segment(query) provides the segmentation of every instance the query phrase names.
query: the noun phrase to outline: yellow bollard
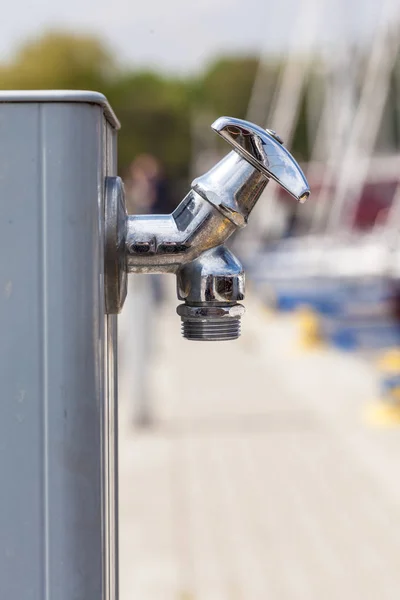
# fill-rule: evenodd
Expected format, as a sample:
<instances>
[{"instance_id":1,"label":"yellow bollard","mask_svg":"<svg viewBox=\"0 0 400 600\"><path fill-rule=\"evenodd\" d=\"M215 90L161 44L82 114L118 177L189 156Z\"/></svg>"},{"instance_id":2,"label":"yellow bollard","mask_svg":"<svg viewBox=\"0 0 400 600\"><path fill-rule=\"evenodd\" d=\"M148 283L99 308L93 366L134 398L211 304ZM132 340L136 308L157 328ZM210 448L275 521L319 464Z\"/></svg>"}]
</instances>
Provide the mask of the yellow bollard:
<instances>
[{"instance_id":1,"label":"yellow bollard","mask_svg":"<svg viewBox=\"0 0 400 600\"><path fill-rule=\"evenodd\" d=\"M322 339L320 327L320 321L318 315L309 307L300 307L297 312L297 316L299 331L299 344L301 349L308 350L319 348L322 343Z\"/></svg>"},{"instance_id":2,"label":"yellow bollard","mask_svg":"<svg viewBox=\"0 0 400 600\"><path fill-rule=\"evenodd\" d=\"M371 425L381 427L395 427L400 425L400 348L392 348L384 353L378 361L377 365L381 375L381 398L367 407L365 415L367 422Z\"/></svg>"}]
</instances>

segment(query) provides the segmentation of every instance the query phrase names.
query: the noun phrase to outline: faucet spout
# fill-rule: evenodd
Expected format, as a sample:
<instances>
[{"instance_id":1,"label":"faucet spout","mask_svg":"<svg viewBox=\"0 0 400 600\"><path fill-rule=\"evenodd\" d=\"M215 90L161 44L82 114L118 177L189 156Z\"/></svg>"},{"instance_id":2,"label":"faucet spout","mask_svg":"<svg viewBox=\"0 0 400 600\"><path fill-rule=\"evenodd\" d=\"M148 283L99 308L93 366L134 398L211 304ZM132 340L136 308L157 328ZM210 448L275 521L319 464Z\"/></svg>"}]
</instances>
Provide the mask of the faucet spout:
<instances>
[{"instance_id":1,"label":"faucet spout","mask_svg":"<svg viewBox=\"0 0 400 600\"><path fill-rule=\"evenodd\" d=\"M237 152L232 151L204 175L194 180L192 186L197 193L214 206L225 216L233 222L236 227L243 228L247 223L249 215L265 188L269 180L266 175L241 157Z\"/></svg>"},{"instance_id":2,"label":"faucet spout","mask_svg":"<svg viewBox=\"0 0 400 600\"><path fill-rule=\"evenodd\" d=\"M190 340L217 341L236 339L240 334L240 320L245 311L244 307L237 302L244 299L244 291L245 275L242 265L230 251L224 246L219 246L205 252L195 260L182 266L177 273L177 284L178 298L186 302L178 307L176 312L181 316L183 337Z\"/></svg>"}]
</instances>

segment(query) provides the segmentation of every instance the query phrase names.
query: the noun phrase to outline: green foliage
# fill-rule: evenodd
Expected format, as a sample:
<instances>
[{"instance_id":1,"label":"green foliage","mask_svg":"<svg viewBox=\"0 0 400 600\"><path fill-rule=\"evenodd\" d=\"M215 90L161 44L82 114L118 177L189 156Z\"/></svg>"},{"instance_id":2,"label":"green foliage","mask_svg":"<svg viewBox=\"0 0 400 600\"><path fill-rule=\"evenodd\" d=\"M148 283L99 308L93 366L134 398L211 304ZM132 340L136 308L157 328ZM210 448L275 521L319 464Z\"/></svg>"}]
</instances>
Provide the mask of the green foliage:
<instances>
[{"instance_id":1,"label":"green foliage","mask_svg":"<svg viewBox=\"0 0 400 600\"><path fill-rule=\"evenodd\" d=\"M103 88L111 73L114 66L113 59L102 43L95 37L77 35L59 32L46 33L42 38L30 41L22 46L11 63L2 68L1 73L0 88L5 89L40 89L63 88L82 89Z\"/></svg>"},{"instance_id":2,"label":"green foliage","mask_svg":"<svg viewBox=\"0 0 400 600\"><path fill-rule=\"evenodd\" d=\"M91 89L105 93L123 125L119 138L119 151L120 171L124 171L136 154L149 152L157 156L165 166L168 175L172 178L186 177L190 155L190 106L187 82L165 78L153 73L146 72L132 73L122 71L101 41L94 37L60 32L49 32L40 38L24 44L9 64L0 66L0 89Z\"/></svg>"},{"instance_id":3,"label":"green foliage","mask_svg":"<svg viewBox=\"0 0 400 600\"><path fill-rule=\"evenodd\" d=\"M122 69L102 42L94 36L53 31L24 44L9 63L0 65L0 89L92 89L105 93L122 124L119 140L119 161L122 174L136 155L144 152L153 154L161 160L169 177L175 180L188 178L192 148L191 134L193 115L199 112L217 116L224 114L245 118L259 60L254 57L223 57L210 64L206 71L195 79L182 80L146 71L131 71ZM305 141L305 109L303 105L294 147L305 157L308 151ZM276 60L263 66L267 70L270 92L274 86L280 61Z\"/></svg>"},{"instance_id":4,"label":"green foliage","mask_svg":"<svg viewBox=\"0 0 400 600\"><path fill-rule=\"evenodd\" d=\"M212 64L198 83L198 91L197 102L200 102L217 115L226 115L235 116L241 119L245 117L258 65L258 59L251 57L226 57L218 60Z\"/></svg>"},{"instance_id":5,"label":"green foliage","mask_svg":"<svg viewBox=\"0 0 400 600\"><path fill-rule=\"evenodd\" d=\"M123 75L109 91L108 97L123 124L119 137L120 166L124 169L135 155L144 152L153 154L162 161L169 176L173 178L185 177L187 173L188 163L190 159L190 104L185 83L178 80L164 78L153 73L143 72Z\"/></svg>"},{"instance_id":6,"label":"green foliage","mask_svg":"<svg viewBox=\"0 0 400 600\"><path fill-rule=\"evenodd\" d=\"M293 154L295 155L297 160L301 162L307 160L310 154L307 125L307 99L305 94L303 94L300 104L297 124L295 130L292 147Z\"/></svg>"}]
</instances>

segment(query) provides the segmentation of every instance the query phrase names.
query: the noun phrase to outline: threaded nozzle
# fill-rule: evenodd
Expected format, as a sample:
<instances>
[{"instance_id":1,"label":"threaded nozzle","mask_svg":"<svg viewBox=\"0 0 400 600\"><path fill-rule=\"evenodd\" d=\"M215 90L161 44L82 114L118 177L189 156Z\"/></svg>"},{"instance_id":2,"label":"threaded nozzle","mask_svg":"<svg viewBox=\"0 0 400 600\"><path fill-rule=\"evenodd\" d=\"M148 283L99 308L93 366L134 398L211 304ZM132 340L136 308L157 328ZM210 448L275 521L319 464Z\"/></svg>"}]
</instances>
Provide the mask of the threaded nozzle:
<instances>
[{"instance_id":1,"label":"threaded nozzle","mask_svg":"<svg viewBox=\"0 0 400 600\"><path fill-rule=\"evenodd\" d=\"M240 317L236 318L231 318L207 320L182 320L182 333L183 337L189 340L202 341L225 341L237 339L240 335Z\"/></svg>"},{"instance_id":2,"label":"threaded nozzle","mask_svg":"<svg viewBox=\"0 0 400 600\"><path fill-rule=\"evenodd\" d=\"M182 334L185 339L196 341L225 341L237 339L240 335L240 320L245 311L244 307L236 303L222 303L211 305L205 302L194 305L186 303L178 306L177 311L181 318L182 322Z\"/></svg>"}]
</instances>

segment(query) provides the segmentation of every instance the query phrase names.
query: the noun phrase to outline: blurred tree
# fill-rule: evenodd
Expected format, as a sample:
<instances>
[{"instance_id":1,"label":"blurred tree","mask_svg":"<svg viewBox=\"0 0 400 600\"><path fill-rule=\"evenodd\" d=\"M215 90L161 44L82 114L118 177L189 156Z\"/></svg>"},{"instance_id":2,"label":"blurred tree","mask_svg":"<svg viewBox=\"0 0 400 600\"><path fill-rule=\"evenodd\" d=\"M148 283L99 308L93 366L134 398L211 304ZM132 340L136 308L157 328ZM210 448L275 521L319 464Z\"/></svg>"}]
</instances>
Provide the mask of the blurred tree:
<instances>
[{"instance_id":1,"label":"blurred tree","mask_svg":"<svg viewBox=\"0 0 400 600\"><path fill-rule=\"evenodd\" d=\"M2 67L0 85L1 89L43 89L58 88L81 89L103 89L112 75L115 65L111 55L100 41L96 37L54 31L47 33L41 38L30 41L23 45L10 63Z\"/></svg>"},{"instance_id":2,"label":"blurred tree","mask_svg":"<svg viewBox=\"0 0 400 600\"><path fill-rule=\"evenodd\" d=\"M309 159L312 149L309 144L307 123L308 115L307 104L308 100L307 95L307 91L305 90L302 95L299 108L298 118L293 137L293 141L291 146L291 150L299 162L307 161ZM306 85L310 85L308 81Z\"/></svg>"},{"instance_id":3,"label":"blurred tree","mask_svg":"<svg viewBox=\"0 0 400 600\"><path fill-rule=\"evenodd\" d=\"M258 65L258 59L254 57L225 57L218 60L208 68L204 75L198 81L195 98L193 98L194 103L205 105L217 115L229 115L241 118L245 117L254 81Z\"/></svg>"},{"instance_id":4,"label":"blurred tree","mask_svg":"<svg viewBox=\"0 0 400 600\"><path fill-rule=\"evenodd\" d=\"M170 179L178 180L186 177L190 158L190 101L186 83L182 81L163 77L153 73L142 72L123 75L109 90L108 97L123 124L119 137L119 147L120 165L123 170L128 166L133 156L143 152L152 154L161 160Z\"/></svg>"},{"instance_id":5,"label":"blurred tree","mask_svg":"<svg viewBox=\"0 0 400 600\"><path fill-rule=\"evenodd\" d=\"M258 56L223 57L216 60L201 74L195 78L180 79L152 72L123 70L102 41L91 35L54 31L24 44L9 63L0 65L0 89L29 89L38 88L91 89L100 91L106 95L123 125L119 137L119 151L120 171L124 173L134 157L141 153L151 153L161 161L170 180L184 182L186 188L190 166L192 147L191 141L193 125L198 115L207 115L207 122L218 116L225 114L245 119L259 63ZM307 138L307 121L310 111L307 86L319 77L317 62L304 90L292 148L298 160L307 160L311 150L311 142ZM261 109L267 114L276 85L278 72L282 67L282 57L275 56L263 59L264 73L262 83ZM399 145L400 131L397 99L398 91L393 83L391 97L387 107L386 128L393 132L392 137ZM398 83L399 61L396 66ZM226 147L221 145L221 151L226 151ZM323 80L317 85L323 86Z\"/></svg>"},{"instance_id":6,"label":"blurred tree","mask_svg":"<svg viewBox=\"0 0 400 600\"><path fill-rule=\"evenodd\" d=\"M148 72L136 73L122 72L113 57L97 37L53 31L24 44L9 63L0 67L0 89L91 89L102 92L106 95L124 126L119 135L119 156L120 168L123 172L135 155L144 152L153 153L164 165L170 179L186 177L190 154L189 99L184 82L166 78Z\"/></svg>"},{"instance_id":7,"label":"blurred tree","mask_svg":"<svg viewBox=\"0 0 400 600\"><path fill-rule=\"evenodd\" d=\"M192 117L203 113L212 118L225 114L245 118L247 111L260 59L254 56L222 57L211 64L204 73L194 79L181 80L149 72L137 72L123 71L102 41L94 36L57 31L52 31L24 44L9 63L0 65L0 89L66 88L71 89L93 89L103 92L109 99L123 125L119 138L119 153L121 170L126 169L134 156L144 152L154 154L164 165L168 176L175 180L188 178L191 155L191 125L196 119ZM298 159L306 160L311 152L310 142L307 138L307 121L309 117L308 94L305 88L292 147ZM269 84L261 91L265 94L265 111L266 115L282 63L282 57L263 58L264 79ZM396 86L393 81L391 95L388 99L385 120L387 130L394 132L391 137L399 145L400 129ZM395 69L398 87L399 59ZM311 74L307 87L314 78ZM261 97L262 109L264 101Z\"/></svg>"}]
</instances>

